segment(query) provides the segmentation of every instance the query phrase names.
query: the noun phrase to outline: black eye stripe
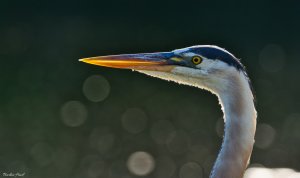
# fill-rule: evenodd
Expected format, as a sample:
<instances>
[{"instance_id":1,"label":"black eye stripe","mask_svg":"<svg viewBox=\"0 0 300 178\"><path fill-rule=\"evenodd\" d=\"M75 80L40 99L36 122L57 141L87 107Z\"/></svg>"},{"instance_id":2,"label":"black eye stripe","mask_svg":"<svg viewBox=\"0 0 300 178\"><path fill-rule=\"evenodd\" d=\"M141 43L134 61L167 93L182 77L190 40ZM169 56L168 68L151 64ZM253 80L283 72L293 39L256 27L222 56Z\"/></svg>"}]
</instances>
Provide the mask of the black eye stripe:
<instances>
[{"instance_id":1,"label":"black eye stripe","mask_svg":"<svg viewBox=\"0 0 300 178\"><path fill-rule=\"evenodd\" d=\"M233 66L239 70L245 71L245 68L237 58L227 51L225 49L219 48L215 46L197 46L189 48L188 52L193 52L191 53L199 54L204 57L209 59L216 60L220 60L228 64L228 65Z\"/></svg>"}]
</instances>

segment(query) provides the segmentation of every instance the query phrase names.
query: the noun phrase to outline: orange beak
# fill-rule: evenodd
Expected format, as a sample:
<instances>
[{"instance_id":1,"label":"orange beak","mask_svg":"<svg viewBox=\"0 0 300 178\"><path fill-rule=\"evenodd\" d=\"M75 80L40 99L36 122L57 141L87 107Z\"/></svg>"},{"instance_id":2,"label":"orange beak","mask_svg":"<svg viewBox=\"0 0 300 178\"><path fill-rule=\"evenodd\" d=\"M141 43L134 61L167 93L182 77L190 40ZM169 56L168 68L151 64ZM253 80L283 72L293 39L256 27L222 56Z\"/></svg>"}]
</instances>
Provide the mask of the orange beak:
<instances>
[{"instance_id":1,"label":"orange beak","mask_svg":"<svg viewBox=\"0 0 300 178\"><path fill-rule=\"evenodd\" d=\"M172 60L170 60L174 54L171 52L162 52L160 53L151 53L131 54L113 55L105 56L93 57L89 58L85 58L78 60L80 61L91 64L101 66L115 68L127 69L140 70L163 71L170 71L175 67L173 64Z\"/></svg>"}]
</instances>

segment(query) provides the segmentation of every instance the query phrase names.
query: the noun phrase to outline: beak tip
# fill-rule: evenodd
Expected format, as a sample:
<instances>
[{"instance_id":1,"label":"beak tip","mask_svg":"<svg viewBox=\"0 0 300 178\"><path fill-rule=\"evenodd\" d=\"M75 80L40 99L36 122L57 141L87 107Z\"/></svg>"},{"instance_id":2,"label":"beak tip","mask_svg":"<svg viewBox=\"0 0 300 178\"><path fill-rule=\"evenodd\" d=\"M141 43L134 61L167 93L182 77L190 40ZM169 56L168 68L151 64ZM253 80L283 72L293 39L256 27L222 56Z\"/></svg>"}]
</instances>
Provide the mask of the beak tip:
<instances>
[{"instance_id":1,"label":"beak tip","mask_svg":"<svg viewBox=\"0 0 300 178\"><path fill-rule=\"evenodd\" d=\"M82 58L77 61L81 62L85 62L86 59L84 58Z\"/></svg>"}]
</instances>

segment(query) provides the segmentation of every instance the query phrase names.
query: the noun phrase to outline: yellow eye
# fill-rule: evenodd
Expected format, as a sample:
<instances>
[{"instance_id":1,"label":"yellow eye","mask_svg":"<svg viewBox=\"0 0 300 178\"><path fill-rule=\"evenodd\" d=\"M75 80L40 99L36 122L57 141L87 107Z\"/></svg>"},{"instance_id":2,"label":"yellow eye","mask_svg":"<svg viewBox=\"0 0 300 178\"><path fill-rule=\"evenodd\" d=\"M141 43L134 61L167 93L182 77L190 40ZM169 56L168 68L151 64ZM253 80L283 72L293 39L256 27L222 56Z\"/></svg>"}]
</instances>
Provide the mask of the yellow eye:
<instances>
[{"instance_id":1,"label":"yellow eye","mask_svg":"<svg viewBox=\"0 0 300 178\"><path fill-rule=\"evenodd\" d=\"M192 58L192 62L197 65L198 63L199 65L202 61L202 58L199 56L193 56Z\"/></svg>"}]
</instances>

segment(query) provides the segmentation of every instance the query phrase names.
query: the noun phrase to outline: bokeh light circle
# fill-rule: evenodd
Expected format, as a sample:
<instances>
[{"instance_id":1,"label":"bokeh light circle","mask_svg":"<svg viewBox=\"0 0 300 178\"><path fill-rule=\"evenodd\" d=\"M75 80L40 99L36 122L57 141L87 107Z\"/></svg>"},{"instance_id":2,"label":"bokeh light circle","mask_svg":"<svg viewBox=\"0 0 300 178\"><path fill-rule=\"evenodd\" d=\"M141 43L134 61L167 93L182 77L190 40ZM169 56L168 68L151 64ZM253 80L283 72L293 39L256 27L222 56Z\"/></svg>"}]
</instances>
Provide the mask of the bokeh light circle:
<instances>
[{"instance_id":1,"label":"bokeh light circle","mask_svg":"<svg viewBox=\"0 0 300 178\"><path fill-rule=\"evenodd\" d=\"M299 141L300 139L300 113L291 113L293 114L289 114L285 120L284 126L284 130L283 135L287 140L292 137L297 138Z\"/></svg>"},{"instance_id":2,"label":"bokeh light circle","mask_svg":"<svg viewBox=\"0 0 300 178\"><path fill-rule=\"evenodd\" d=\"M186 152L187 152L190 147L190 140L189 136L186 132L182 130L179 130L175 132L176 133L172 135L170 140L167 141L167 147L169 151L175 154L182 154Z\"/></svg>"},{"instance_id":3,"label":"bokeh light circle","mask_svg":"<svg viewBox=\"0 0 300 178\"><path fill-rule=\"evenodd\" d=\"M110 92L110 85L106 78L100 75L92 75L85 80L83 86L83 92L87 99L93 102L98 102L102 101L107 98Z\"/></svg>"},{"instance_id":4,"label":"bokeh light circle","mask_svg":"<svg viewBox=\"0 0 300 178\"><path fill-rule=\"evenodd\" d=\"M275 137L276 132L274 128L271 126L267 124L259 124L257 127L255 139L255 146L259 148L264 149L268 148L273 142Z\"/></svg>"},{"instance_id":5,"label":"bokeh light circle","mask_svg":"<svg viewBox=\"0 0 300 178\"><path fill-rule=\"evenodd\" d=\"M171 140L176 132L175 128L170 121L166 120L157 120L152 126L150 132L152 139L158 144L165 144Z\"/></svg>"},{"instance_id":6,"label":"bokeh light circle","mask_svg":"<svg viewBox=\"0 0 300 178\"><path fill-rule=\"evenodd\" d=\"M87 112L86 108L81 102L77 101L68 101L62 106L61 111L61 118L65 125L72 127L76 127L82 125L85 121L87 118Z\"/></svg>"},{"instance_id":7,"label":"bokeh light circle","mask_svg":"<svg viewBox=\"0 0 300 178\"><path fill-rule=\"evenodd\" d=\"M115 138L116 140L114 133L111 132L110 129L106 128L95 128L90 135L89 140L91 147L98 151L102 154L104 154L108 152L113 147L115 143Z\"/></svg>"},{"instance_id":8,"label":"bokeh light circle","mask_svg":"<svg viewBox=\"0 0 300 178\"><path fill-rule=\"evenodd\" d=\"M102 176L100 175L103 175L105 171L106 165L105 161L98 155L94 155L90 154L92 155L87 155L83 157L80 164L80 168L83 175L83 177L92 178L97 178Z\"/></svg>"},{"instance_id":9,"label":"bokeh light circle","mask_svg":"<svg viewBox=\"0 0 300 178\"><path fill-rule=\"evenodd\" d=\"M153 170L155 166L155 162L154 159L149 153L141 151L137 151L139 152L135 152L129 156L127 163L128 170L133 174L139 176L144 176L150 174Z\"/></svg>"},{"instance_id":10,"label":"bokeh light circle","mask_svg":"<svg viewBox=\"0 0 300 178\"><path fill-rule=\"evenodd\" d=\"M180 168L179 173L179 177L182 178L202 178L203 176L203 172L202 167L198 164L194 162L189 162L185 164Z\"/></svg>"},{"instance_id":11,"label":"bokeh light circle","mask_svg":"<svg viewBox=\"0 0 300 178\"><path fill-rule=\"evenodd\" d=\"M135 134L140 132L144 130L146 126L147 122L147 117L143 110L142 110L138 108L129 108L123 113L122 118L122 124L124 129L131 133Z\"/></svg>"}]
</instances>

